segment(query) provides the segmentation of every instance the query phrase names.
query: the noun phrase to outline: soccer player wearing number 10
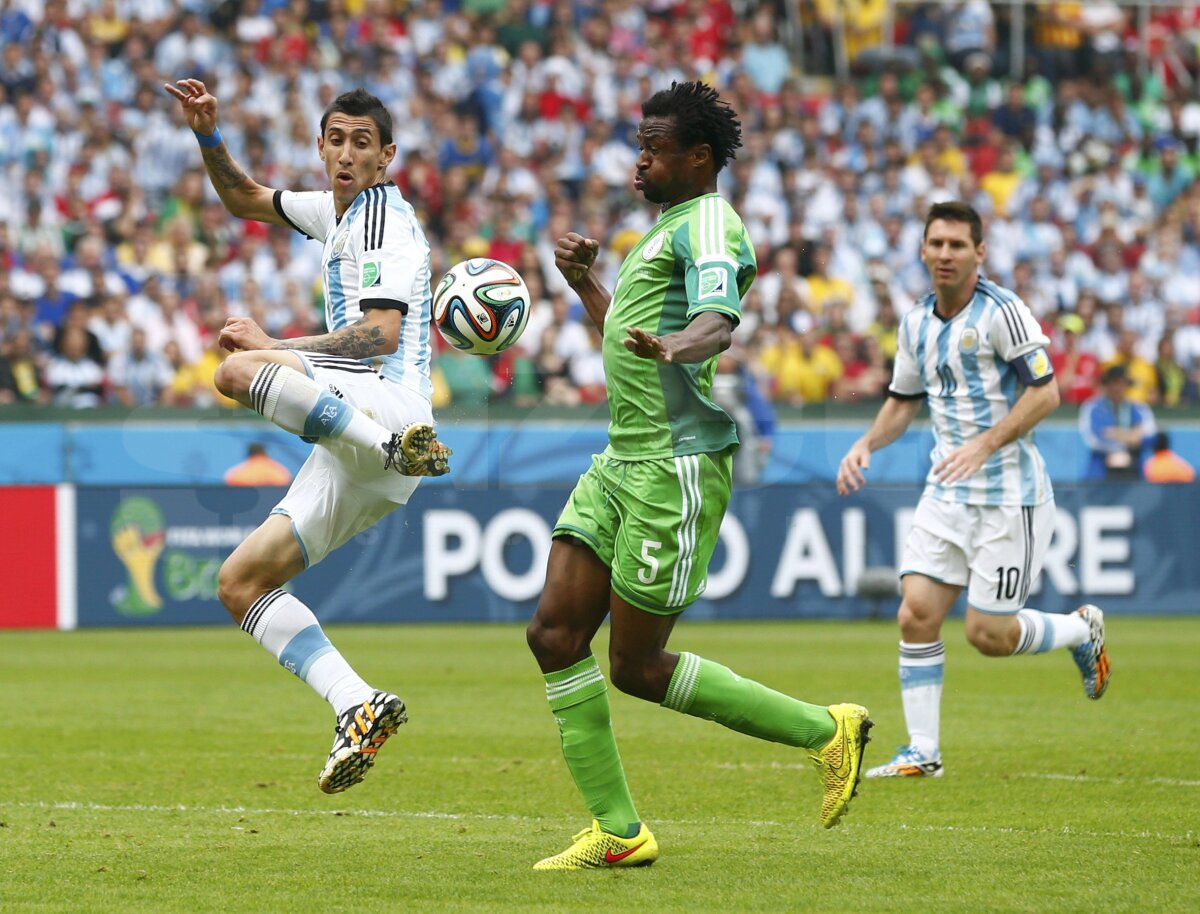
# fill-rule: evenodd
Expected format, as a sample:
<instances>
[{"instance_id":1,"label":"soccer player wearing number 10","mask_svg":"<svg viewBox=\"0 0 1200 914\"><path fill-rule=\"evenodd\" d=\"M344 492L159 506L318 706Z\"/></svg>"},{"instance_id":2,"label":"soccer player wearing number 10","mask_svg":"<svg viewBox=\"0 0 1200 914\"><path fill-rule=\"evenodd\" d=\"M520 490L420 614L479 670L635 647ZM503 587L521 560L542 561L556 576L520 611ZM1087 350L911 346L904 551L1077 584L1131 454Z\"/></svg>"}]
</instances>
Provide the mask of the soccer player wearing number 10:
<instances>
[{"instance_id":1,"label":"soccer player wearing number 10","mask_svg":"<svg viewBox=\"0 0 1200 914\"><path fill-rule=\"evenodd\" d=\"M602 347L611 416L608 446L579 481L555 527L545 589L526 635L543 673L548 700L559 729L563 756L594 822L565 851L536 863L535 870L554 870L647 865L658 857L658 845L634 807L612 730L606 684L589 644L607 615L611 617L609 656L613 683L624 692L681 713L710 720L752 736L810 750L823 782L822 825L835 825L855 792L869 721L861 705L810 705L772 690L694 654L667 652L666 645L678 615L705 590L707 568L730 495L732 454L738 443L734 421L709 398L718 354L727 347L740 314L740 301L757 273L753 250L738 215L716 192L717 174L741 144L737 114L711 88L699 83L676 83L643 103L634 187L663 210L655 226L633 247L620 268L611 298L591 270L600 242L572 233L558 241L555 262L604 336Z\"/></svg>"},{"instance_id":2,"label":"soccer player wearing number 10","mask_svg":"<svg viewBox=\"0 0 1200 914\"><path fill-rule=\"evenodd\" d=\"M941 624L964 587L968 588L966 638L987 657L1040 652L1070 646L1088 697L1098 700L1107 688L1110 671L1102 610L1088 604L1065 616L1023 608L1031 586L1038 575L1053 531L1055 509L1050 481L1031 434L1035 426L1059 405L1058 390L1045 348L1049 342L1026 305L1018 297L979 274L986 252L979 215L967 203L949 202L932 206L927 218L921 252L935 289L903 318L889 396L867 433L853 445L839 465L836 488L843 496L864 486L871 453L900 437L927 398L935 437L932 466L903 553L899 678L909 740L888 763L869 770L866 777L942 776L939 736L944 659Z\"/></svg>"}]
</instances>

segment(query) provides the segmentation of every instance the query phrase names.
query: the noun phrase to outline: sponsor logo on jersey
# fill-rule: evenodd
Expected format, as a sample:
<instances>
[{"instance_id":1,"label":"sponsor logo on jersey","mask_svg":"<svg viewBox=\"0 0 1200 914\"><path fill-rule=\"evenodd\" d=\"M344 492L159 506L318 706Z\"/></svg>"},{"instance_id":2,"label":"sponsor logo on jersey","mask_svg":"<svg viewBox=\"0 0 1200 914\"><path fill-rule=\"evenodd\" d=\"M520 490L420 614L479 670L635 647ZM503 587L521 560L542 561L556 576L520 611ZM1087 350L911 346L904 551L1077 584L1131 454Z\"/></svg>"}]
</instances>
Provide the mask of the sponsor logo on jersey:
<instances>
[{"instance_id":1,"label":"sponsor logo on jersey","mask_svg":"<svg viewBox=\"0 0 1200 914\"><path fill-rule=\"evenodd\" d=\"M973 327L967 327L962 332L959 342L959 348L964 353L973 353L979 348L979 335L977 330Z\"/></svg>"},{"instance_id":2,"label":"sponsor logo on jersey","mask_svg":"<svg viewBox=\"0 0 1200 914\"><path fill-rule=\"evenodd\" d=\"M1052 370L1051 362L1045 350L1040 348L1024 356L1027 364L1032 380L1038 380L1050 374Z\"/></svg>"},{"instance_id":3,"label":"sponsor logo on jersey","mask_svg":"<svg viewBox=\"0 0 1200 914\"><path fill-rule=\"evenodd\" d=\"M330 259L335 259L340 256L344 248L349 235L348 231L341 234L334 242Z\"/></svg>"},{"instance_id":4,"label":"sponsor logo on jersey","mask_svg":"<svg viewBox=\"0 0 1200 914\"><path fill-rule=\"evenodd\" d=\"M377 285L381 284L381 266L379 262L371 261L363 264L362 271L362 279L361 288L365 289Z\"/></svg>"},{"instance_id":5,"label":"sponsor logo on jersey","mask_svg":"<svg viewBox=\"0 0 1200 914\"><path fill-rule=\"evenodd\" d=\"M702 300L711 297L725 297L727 293L728 274L725 269L718 267L713 267L700 270L698 284L698 298Z\"/></svg>"},{"instance_id":6,"label":"sponsor logo on jersey","mask_svg":"<svg viewBox=\"0 0 1200 914\"><path fill-rule=\"evenodd\" d=\"M667 235L665 231L659 233L646 244L642 251L641 257L646 261L649 261L655 258L663 249Z\"/></svg>"}]
</instances>

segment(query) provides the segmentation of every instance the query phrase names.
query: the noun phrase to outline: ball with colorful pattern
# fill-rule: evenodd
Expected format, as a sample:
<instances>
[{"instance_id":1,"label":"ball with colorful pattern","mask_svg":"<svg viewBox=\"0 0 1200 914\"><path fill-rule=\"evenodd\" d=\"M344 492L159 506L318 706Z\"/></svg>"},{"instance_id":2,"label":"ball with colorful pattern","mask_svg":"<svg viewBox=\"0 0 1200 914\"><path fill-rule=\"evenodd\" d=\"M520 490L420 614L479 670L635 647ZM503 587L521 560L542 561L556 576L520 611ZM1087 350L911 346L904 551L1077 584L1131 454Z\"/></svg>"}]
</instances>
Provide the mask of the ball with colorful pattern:
<instances>
[{"instance_id":1,"label":"ball with colorful pattern","mask_svg":"<svg viewBox=\"0 0 1200 914\"><path fill-rule=\"evenodd\" d=\"M487 258L474 258L455 264L438 283L433 294L433 321L445 341L455 349L475 355L494 355L510 347L519 338L527 323L531 304L528 290L519 273L507 263Z\"/></svg>"}]
</instances>

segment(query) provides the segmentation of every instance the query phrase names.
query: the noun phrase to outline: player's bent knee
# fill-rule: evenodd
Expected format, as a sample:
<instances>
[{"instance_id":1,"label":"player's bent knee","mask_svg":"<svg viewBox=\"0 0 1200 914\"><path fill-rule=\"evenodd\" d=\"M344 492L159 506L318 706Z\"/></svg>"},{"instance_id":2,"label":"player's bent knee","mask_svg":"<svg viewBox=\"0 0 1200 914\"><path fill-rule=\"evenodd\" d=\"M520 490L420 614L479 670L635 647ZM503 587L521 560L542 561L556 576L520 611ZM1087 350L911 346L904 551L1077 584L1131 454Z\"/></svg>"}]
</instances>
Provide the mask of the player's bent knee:
<instances>
[{"instance_id":1,"label":"player's bent knee","mask_svg":"<svg viewBox=\"0 0 1200 914\"><path fill-rule=\"evenodd\" d=\"M583 633L572 630L562 625L549 624L540 616L536 614L527 627L527 643L532 653L544 670L564 669L582 659L588 652L589 639Z\"/></svg>"},{"instance_id":2,"label":"player's bent knee","mask_svg":"<svg viewBox=\"0 0 1200 914\"><path fill-rule=\"evenodd\" d=\"M241 396L245 396L256 373L263 363L251 353L239 352L229 356L218 366L214 378L214 384L221 393L228 397L235 398Z\"/></svg>"},{"instance_id":3,"label":"player's bent knee","mask_svg":"<svg viewBox=\"0 0 1200 914\"><path fill-rule=\"evenodd\" d=\"M236 622L240 624L248 611L250 606L265 590L261 585L248 579L242 572L237 561L225 560L218 573L217 588L217 597Z\"/></svg>"},{"instance_id":4,"label":"player's bent knee","mask_svg":"<svg viewBox=\"0 0 1200 914\"><path fill-rule=\"evenodd\" d=\"M901 603L897 613L897 621L903 637L907 641L918 643L936 639L940 633L940 618L938 614L917 603L906 600Z\"/></svg>"}]
</instances>

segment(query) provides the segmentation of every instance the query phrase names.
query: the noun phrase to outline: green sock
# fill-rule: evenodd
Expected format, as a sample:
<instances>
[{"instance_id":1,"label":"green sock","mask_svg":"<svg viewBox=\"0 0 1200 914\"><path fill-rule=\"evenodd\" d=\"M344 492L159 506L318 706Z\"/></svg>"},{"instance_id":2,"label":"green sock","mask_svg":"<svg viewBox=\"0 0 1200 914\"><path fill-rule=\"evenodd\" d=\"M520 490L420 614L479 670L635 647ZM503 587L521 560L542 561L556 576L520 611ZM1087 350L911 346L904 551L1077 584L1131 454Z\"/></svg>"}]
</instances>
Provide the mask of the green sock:
<instances>
[{"instance_id":1,"label":"green sock","mask_svg":"<svg viewBox=\"0 0 1200 914\"><path fill-rule=\"evenodd\" d=\"M682 653L661 706L692 716L715 721L733 730L762 739L797 747L820 749L833 738L837 727L826 707L806 703L768 688L754 681L740 677L724 666L688 653Z\"/></svg>"},{"instance_id":2,"label":"green sock","mask_svg":"<svg viewBox=\"0 0 1200 914\"><path fill-rule=\"evenodd\" d=\"M637 833L640 821L629 791L612 727L606 683L594 656L590 656L566 669L545 675L547 697L559 729L564 759L587 806L604 831L623 837L631 837Z\"/></svg>"}]
</instances>

